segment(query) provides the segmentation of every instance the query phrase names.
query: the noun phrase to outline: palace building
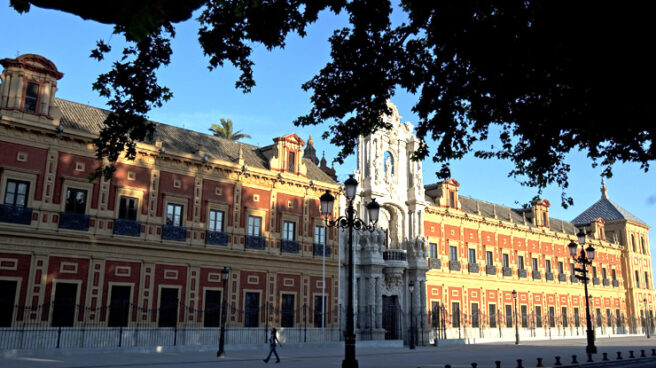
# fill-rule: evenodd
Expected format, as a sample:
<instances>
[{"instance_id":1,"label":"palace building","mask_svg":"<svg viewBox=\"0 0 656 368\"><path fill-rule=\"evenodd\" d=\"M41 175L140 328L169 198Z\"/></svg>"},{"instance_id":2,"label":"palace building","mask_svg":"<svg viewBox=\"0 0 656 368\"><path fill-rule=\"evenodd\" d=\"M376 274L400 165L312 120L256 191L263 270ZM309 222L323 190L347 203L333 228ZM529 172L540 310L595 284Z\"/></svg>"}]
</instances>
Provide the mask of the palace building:
<instances>
[{"instance_id":1,"label":"palace building","mask_svg":"<svg viewBox=\"0 0 656 368\"><path fill-rule=\"evenodd\" d=\"M41 56L29 54L1 60L0 99L0 347L23 348L1 331L34 327L73 328L121 328L120 344L215 344L221 313L226 311L230 343L264 342L262 329L279 326L284 339L299 341L339 340L342 334L347 286L347 232L326 226L320 212L319 197L327 191L342 199L331 216L336 219L346 206L341 185L323 158L319 164L311 137L307 143L294 133L274 138L270 146L258 147L158 123L154 138L137 144L135 160L119 159L112 179L88 179L103 162L96 160L94 142L109 111L56 98L57 82L63 75L52 62ZM454 179L424 186L421 163L409 159L419 143L409 122L404 123L393 104L389 129L359 139L355 174L359 184L355 205L359 216L365 216L364 204L375 198L382 206L377 231L356 233L354 290L358 338L402 340L425 344L444 338L508 338L517 326L523 337L585 336L585 303L582 284L573 276L575 267L567 247L581 228L586 230L597 254L590 270L591 310L597 335L636 333L652 323L655 299L648 239L649 226L610 200L604 183L600 200L570 222L549 217L549 200L539 201L519 210L459 195L460 183ZM175 329L173 343L154 333L146 342L137 342L137 329ZM32 335L38 346L49 346L49 338ZM100 346L85 336L85 346ZM178 328L196 333L178 335Z\"/></svg>"}]
</instances>

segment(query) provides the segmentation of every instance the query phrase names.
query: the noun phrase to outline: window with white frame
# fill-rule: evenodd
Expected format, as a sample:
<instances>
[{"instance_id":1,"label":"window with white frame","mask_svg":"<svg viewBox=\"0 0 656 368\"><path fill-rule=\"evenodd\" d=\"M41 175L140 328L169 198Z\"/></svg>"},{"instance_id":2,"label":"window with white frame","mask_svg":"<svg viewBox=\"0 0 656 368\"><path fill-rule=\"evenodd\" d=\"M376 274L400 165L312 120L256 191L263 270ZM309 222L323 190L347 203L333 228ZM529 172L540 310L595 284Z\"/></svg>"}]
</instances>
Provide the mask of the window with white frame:
<instances>
[{"instance_id":1,"label":"window with white frame","mask_svg":"<svg viewBox=\"0 0 656 368\"><path fill-rule=\"evenodd\" d=\"M223 232L224 215L224 211L216 210L210 210L209 214L208 229L208 230L218 232Z\"/></svg>"},{"instance_id":2,"label":"window with white frame","mask_svg":"<svg viewBox=\"0 0 656 368\"><path fill-rule=\"evenodd\" d=\"M13 206L22 207L26 207L27 203L28 196L29 190L29 182L10 179L6 181L4 204Z\"/></svg>"},{"instance_id":3,"label":"window with white frame","mask_svg":"<svg viewBox=\"0 0 656 368\"><path fill-rule=\"evenodd\" d=\"M137 215L138 199L133 197L121 196L119 203L119 211L118 218L123 219L136 221Z\"/></svg>"},{"instance_id":4,"label":"window with white frame","mask_svg":"<svg viewBox=\"0 0 656 368\"><path fill-rule=\"evenodd\" d=\"M283 240L295 241L295 233L296 223L292 221L284 221L283 226L283 231L282 236Z\"/></svg>"},{"instance_id":5,"label":"window with white frame","mask_svg":"<svg viewBox=\"0 0 656 368\"><path fill-rule=\"evenodd\" d=\"M317 225L315 227L314 238L314 242L315 244L324 245L326 244L326 230L325 226Z\"/></svg>"},{"instance_id":6,"label":"window with white frame","mask_svg":"<svg viewBox=\"0 0 656 368\"><path fill-rule=\"evenodd\" d=\"M167 225L178 226L182 226L182 220L183 206L179 204L171 203L167 204L166 223Z\"/></svg>"},{"instance_id":7,"label":"window with white frame","mask_svg":"<svg viewBox=\"0 0 656 368\"><path fill-rule=\"evenodd\" d=\"M261 226L262 218L258 216L253 216L249 215L248 220L248 235L251 236L261 236Z\"/></svg>"},{"instance_id":8,"label":"window with white frame","mask_svg":"<svg viewBox=\"0 0 656 368\"><path fill-rule=\"evenodd\" d=\"M429 254L430 258L437 258L437 247L438 247L436 243L429 243Z\"/></svg>"}]
</instances>

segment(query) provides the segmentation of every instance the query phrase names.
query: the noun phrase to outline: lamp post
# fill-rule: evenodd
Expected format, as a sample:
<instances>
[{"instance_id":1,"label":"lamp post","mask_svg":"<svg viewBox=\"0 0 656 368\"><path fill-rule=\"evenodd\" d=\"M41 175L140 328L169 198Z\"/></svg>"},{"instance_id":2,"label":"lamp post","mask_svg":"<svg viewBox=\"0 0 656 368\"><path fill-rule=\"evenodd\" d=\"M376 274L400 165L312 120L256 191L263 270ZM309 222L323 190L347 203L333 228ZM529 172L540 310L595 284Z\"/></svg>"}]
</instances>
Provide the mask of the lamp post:
<instances>
[{"instance_id":1,"label":"lamp post","mask_svg":"<svg viewBox=\"0 0 656 368\"><path fill-rule=\"evenodd\" d=\"M366 230L373 232L378 219L380 206L374 199L366 206L370 223L369 225L365 221L355 217L355 211L353 204L358 183L354 177L352 175L344 182L347 205L346 216L341 216L334 220L329 220L327 216L332 215L335 197L327 191L320 197L321 207L321 212L325 219L326 227L335 227L348 229L348 249L349 257L347 309L345 339L345 357L342 363L342 368L358 368L358 363L355 357L355 343L353 301L354 256L353 251L353 229L358 230Z\"/></svg>"},{"instance_id":2,"label":"lamp post","mask_svg":"<svg viewBox=\"0 0 656 368\"><path fill-rule=\"evenodd\" d=\"M519 343L518 321L517 310L517 293L515 289L514 291L513 289L512 294L514 300L514 304L515 326L516 333L515 340L515 344L518 345Z\"/></svg>"},{"instance_id":3,"label":"lamp post","mask_svg":"<svg viewBox=\"0 0 656 368\"><path fill-rule=\"evenodd\" d=\"M223 267L225 268L221 272L221 277L223 281L223 298L221 310L221 323L220 332L219 349L217 353L217 357L224 358L225 356L224 348L225 326L226 320L227 298L227 282L229 275L229 271L227 267Z\"/></svg>"},{"instance_id":4,"label":"lamp post","mask_svg":"<svg viewBox=\"0 0 656 368\"><path fill-rule=\"evenodd\" d=\"M413 302L414 282L412 281L409 282L410 302L410 336L409 349L415 349L414 337L414 333L413 312Z\"/></svg>"},{"instance_id":5,"label":"lamp post","mask_svg":"<svg viewBox=\"0 0 656 368\"><path fill-rule=\"evenodd\" d=\"M580 269L575 267L575 271L580 272L581 275L576 274L576 278L582 280L584 287L586 306L587 342L586 353L591 354L597 354L597 349L594 343L594 330L593 332L590 311L590 303L588 295L588 286L587 267L591 265L595 255L595 249L590 245L586 248L584 248L586 239L586 232L582 229L577 233L578 243L581 247L580 252L578 249L578 245L573 241L567 246L573 259L577 263L581 265Z\"/></svg>"},{"instance_id":6,"label":"lamp post","mask_svg":"<svg viewBox=\"0 0 656 368\"><path fill-rule=\"evenodd\" d=\"M650 338L650 328L649 319L650 317L649 312L647 308L647 300L645 297L643 300L645 307L645 315L644 322L646 326L647 336L647 338Z\"/></svg>"}]
</instances>

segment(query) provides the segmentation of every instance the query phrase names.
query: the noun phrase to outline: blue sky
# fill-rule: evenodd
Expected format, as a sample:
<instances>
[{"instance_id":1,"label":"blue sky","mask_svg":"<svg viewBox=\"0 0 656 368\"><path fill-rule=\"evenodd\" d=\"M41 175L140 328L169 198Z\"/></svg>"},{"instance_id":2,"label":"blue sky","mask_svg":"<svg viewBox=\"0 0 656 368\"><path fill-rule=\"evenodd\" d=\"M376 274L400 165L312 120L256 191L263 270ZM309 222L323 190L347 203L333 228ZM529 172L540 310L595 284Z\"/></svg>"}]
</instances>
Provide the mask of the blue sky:
<instances>
[{"instance_id":1,"label":"blue sky","mask_svg":"<svg viewBox=\"0 0 656 368\"><path fill-rule=\"evenodd\" d=\"M160 82L172 89L175 97L161 108L151 112L149 119L204 132L221 118L231 118L236 127L253 136L243 142L261 146L271 144L274 137L294 132L305 139L312 134L318 154L324 151L330 161L338 150L320 138L327 125L305 128L294 127L291 121L310 110L310 94L303 91L300 86L318 72L329 59L330 48L327 40L335 28L345 24L345 16L325 12L318 22L309 27L307 37L290 36L285 49L268 50L257 46L253 55L256 86L250 94L245 94L233 88L239 72L230 66L210 72L207 61L196 39L197 21L191 20L177 25L171 65L159 71ZM20 15L10 8L0 13L0 58L13 57L27 53L40 54L53 61L64 75L58 86L57 97L104 108L106 102L90 89L98 74L109 70L112 56L100 63L88 57L97 40L102 39L111 44L115 56L122 48L122 37L112 35L112 27L63 13L33 7L29 13ZM508 161L482 160L469 156L452 163L452 176L459 181L461 194L508 206L517 206L516 202L525 203L537 194L537 190L521 186L517 179L506 177L512 166ZM652 226L656 226L656 168L646 174L635 164L619 164L614 166L614 176L607 181L610 199ZM576 203L566 210L560 207L560 189L554 186L546 189L542 196L551 202L550 216L570 221L600 198L600 168L594 169L584 153L577 152L569 155L567 161L571 166L569 193ZM415 98L411 95L399 92L392 100L397 106L403 121L415 122L416 118L411 111ZM440 168L427 159L423 164L425 184L436 182L435 172ZM356 165L352 155L344 165L335 167L342 182ZM650 232L650 244L656 244L656 230Z\"/></svg>"}]
</instances>

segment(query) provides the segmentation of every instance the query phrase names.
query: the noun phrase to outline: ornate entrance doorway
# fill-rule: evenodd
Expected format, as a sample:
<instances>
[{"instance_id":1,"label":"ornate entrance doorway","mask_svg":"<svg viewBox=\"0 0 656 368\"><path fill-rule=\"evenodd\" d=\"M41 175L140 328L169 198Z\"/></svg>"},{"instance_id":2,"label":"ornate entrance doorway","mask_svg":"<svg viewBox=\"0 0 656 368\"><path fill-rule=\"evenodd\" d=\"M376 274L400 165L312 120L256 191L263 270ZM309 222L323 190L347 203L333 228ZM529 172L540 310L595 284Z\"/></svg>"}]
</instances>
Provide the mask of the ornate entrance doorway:
<instances>
[{"instance_id":1,"label":"ornate entrance doorway","mask_svg":"<svg viewBox=\"0 0 656 368\"><path fill-rule=\"evenodd\" d=\"M398 300L397 296L383 296L383 327L385 330L385 340L396 340L401 338L401 308L399 307Z\"/></svg>"}]
</instances>

